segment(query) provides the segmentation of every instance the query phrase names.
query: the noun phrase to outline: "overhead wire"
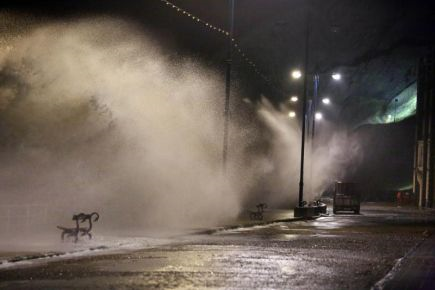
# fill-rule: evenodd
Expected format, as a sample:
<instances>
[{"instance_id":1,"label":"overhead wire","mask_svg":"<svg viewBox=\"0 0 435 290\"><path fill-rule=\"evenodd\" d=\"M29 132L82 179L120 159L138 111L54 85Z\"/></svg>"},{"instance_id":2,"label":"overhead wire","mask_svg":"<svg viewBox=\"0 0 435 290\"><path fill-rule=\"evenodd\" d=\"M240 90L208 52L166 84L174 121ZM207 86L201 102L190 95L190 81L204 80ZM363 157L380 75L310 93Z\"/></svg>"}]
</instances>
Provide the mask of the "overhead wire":
<instances>
[{"instance_id":1,"label":"overhead wire","mask_svg":"<svg viewBox=\"0 0 435 290\"><path fill-rule=\"evenodd\" d=\"M193 21L201 25L209 30L209 31L216 32L227 38L230 38L230 33L226 30L210 23L211 22L206 21L190 12L182 8L167 0L159 0L168 7L175 10L175 11L183 16L190 18ZM234 49L234 51L238 53L242 61L257 75L268 85L272 88L277 91L281 94L286 95L280 89L273 85L272 80L257 67L259 67L248 55L241 47L235 38L231 38L232 45Z\"/></svg>"}]
</instances>

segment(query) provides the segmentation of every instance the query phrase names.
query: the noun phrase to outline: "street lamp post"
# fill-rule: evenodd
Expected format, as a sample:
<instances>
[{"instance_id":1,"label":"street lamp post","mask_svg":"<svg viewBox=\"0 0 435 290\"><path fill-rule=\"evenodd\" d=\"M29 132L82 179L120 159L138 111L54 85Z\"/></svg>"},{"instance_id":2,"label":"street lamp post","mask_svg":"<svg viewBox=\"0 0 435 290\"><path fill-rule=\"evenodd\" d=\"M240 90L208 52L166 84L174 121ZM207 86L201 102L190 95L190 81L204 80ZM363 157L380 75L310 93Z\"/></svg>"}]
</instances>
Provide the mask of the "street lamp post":
<instances>
[{"instance_id":1,"label":"street lamp post","mask_svg":"<svg viewBox=\"0 0 435 290\"><path fill-rule=\"evenodd\" d=\"M306 124L308 120L307 115L307 108L308 90L307 86L308 80L309 45L310 35L310 13L307 9L306 16L305 52L304 69L304 82L303 87L302 118L301 147L300 170L298 205L295 209L294 214L295 217L306 217L312 215L310 208L304 207L304 202L303 198L304 194L304 168ZM319 74L313 74L314 87L313 98L311 104L312 127L311 134L312 146L315 134L315 122L316 118L320 119L322 118L321 114L316 112L315 110L317 103L319 84ZM293 71L291 76L295 79L299 79L302 74L298 71ZM339 81L341 78L341 74L337 73L333 73L331 76L335 81Z\"/></svg>"},{"instance_id":2,"label":"street lamp post","mask_svg":"<svg viewBox=\"0 0 435 290\"><path fill-rule=\"evenodd\" d=\"M308 71L309 49L309 45L310 29L309 25L310 21L309 17L309 13L307 11L306 28L305 50L304 73L303 99L302 108L303 108L302 117L302 126L301 147L300 170L299 188L298 205L301 209L304 205L303 201L304 181L304 165L305 143L305 138L306 116L307 92ZM295 210L295 217L301 214Z\"/></svg>"},{"instance_id":3,"label":"street lamp post","mask_svg":"<svg viewBox=\"0 0 435 290\"><path fill-rule=\"evenodd\" d=\"M299 204L303 204L303 183L304 177L303 175L304 171L305 139L305 134L308 134L310 136L311 144L311 156L309 170L310 168L310 174L311 190L313 194L313 179L312 177L313 159L315 147L316 121L319 121L323 118L323 114L317 110L319 103L318 96L319 98L319 92L320 74L316 72L312 73L306 72L304 74L305 78L304 85L304 96L303 113L304 119L302 123L302 135L303 143L301 147L301 168L300 172L301 176L300 180L299 189ZM309 101L309 106L306 105L308 101L308 77L312 77L313 85L313 93L312 97ZM329 76L335 81L341 81L341 74L334 73ZM327 106L331 104L331 100L328 98L323 98L321 101L322 104ZM294 79L298 79L294 76L294 72L300 72L298 71L293 71L292 76ZM308 126L308 130L306 130L306 126Z\"/></svg>"}]
</instances>

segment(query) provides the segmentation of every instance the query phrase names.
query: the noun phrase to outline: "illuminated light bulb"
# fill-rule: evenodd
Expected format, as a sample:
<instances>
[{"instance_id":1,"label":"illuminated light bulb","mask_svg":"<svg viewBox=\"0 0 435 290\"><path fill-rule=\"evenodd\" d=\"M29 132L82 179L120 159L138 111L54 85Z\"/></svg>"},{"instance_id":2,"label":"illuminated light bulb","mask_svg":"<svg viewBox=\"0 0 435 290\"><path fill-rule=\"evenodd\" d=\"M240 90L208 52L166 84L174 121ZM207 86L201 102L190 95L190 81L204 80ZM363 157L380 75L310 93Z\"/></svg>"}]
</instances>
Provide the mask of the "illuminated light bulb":
<instances>
[{"instance_id":1,"label":"illuminated light bulb","mask_svg":"<svg viewBox=\"0 0 435 290\"><path fill-rule=\"evenodd\" d=\"M288 114L289 117L291 118L295 118L296 117L296 113L294 111L290 111Z\"/></svg>"},{"instance_id":2,"label":"illuminated light bulb","mask_svg":"<svg viewBox=\"0 0 435 290\"><path fill-rule=\"evenodd\" d=\"M316 120L320 120L324 117L323 116L321 112L316 112L315 114L315 118Z\"/></svg>"},{"instance_id":3,"label":"illuminated light bulb","mask_svg":"<svg viewBox=\"0 0 435 290\"><path fill-rule=\"evenodd\" d=\"M291 102L297 102L298 101L298 97L296 96L292 96L290 99Z\"/></svg>"},{"instance_id":4,"label":"illuminated light bulb","mask_svg":"<svg viewBox=\"0 0 435 290\"><path fill-rule=\"evenodd\" d=\"M302 74L300 70L293 70L291 74L292 78L297 79L301 78Z\"/></svg>"},{"instance_id":5,"label":"illuminated light bulb","mask_svg":"<svg viewBox=\"0 0 435 290\"><path fill-rule=\"evenodd\" d=\"M333 73L331 76L334 80L338 80L337 81L341 79L341 74L337 73Z\"/></svg>"},{"instance_id":6,"label":"illuminated light bulb","mask_svg":"<svg viewBox=\"0 0 435 290\"><path fill-rule=\"evenodd\" d=\"M331 103L330 99L328 98L323 98L322 101L323 104L328 105Z\"/></svg>"}]
</instances>

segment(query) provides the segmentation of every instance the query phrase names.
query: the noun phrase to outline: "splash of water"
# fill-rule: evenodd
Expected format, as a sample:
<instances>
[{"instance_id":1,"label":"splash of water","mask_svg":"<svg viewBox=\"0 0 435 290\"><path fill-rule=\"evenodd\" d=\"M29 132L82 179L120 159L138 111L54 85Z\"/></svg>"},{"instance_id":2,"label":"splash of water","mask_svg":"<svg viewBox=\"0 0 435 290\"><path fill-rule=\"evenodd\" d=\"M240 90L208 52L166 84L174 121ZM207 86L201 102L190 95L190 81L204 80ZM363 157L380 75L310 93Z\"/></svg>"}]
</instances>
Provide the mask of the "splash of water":
<instances>
[{"instance_id":1,"label":"splash of water","mask_svg":"<svg viewBox=\"0 0 435 290\"><path fill-rule=\"evenodd\" d=\"M3 155L3 181L11 186L2 193L6 199L47 204L69 211L98 210L115 224L142 226L147 225L179 224L192 226L214 223L225 217L237 215L245 184L224 182L220 173L221 163L222 100L223 91L222 82L213 71L208 70L191 60L181 59L176 63L167 59L162 51L132 26L121 21L104 19L98 21L94 19L71 24L50 24L33 30L10 43L13 49L3 50L0 59L2 86L0 94Z\"/></svg>"},{"instance_id":2,"label":"splash of water","mask_svg":"<svg viewBox=\"0 0 435 290\"><path fill-rule=\"evenodd\" d=\"M29 227L52 230L56 224L69 224L72 213L82 211L99 211L102 217L99 227L131 229L168 226L191 227L212 225L237 216L245 203L266 202L285 207L296 205L300 141L298 125L289 121L283 110L278 110L265 100L254 109L263 125L243 121L246 108L233 113L233 120L229 171L225 180L221 174L222 137L224 88L222 79L213 71L189 59L170 60L165 50L154 43L135 27L123 21L104 18L64 23L44 24L1 41L0 58L0 170L1 194L4 204L30 204L39 210L25 210L23 214L34 223ZM330 154L326 154L317 174L320 188L331 175Z\"/></svg>"}]
</instances>

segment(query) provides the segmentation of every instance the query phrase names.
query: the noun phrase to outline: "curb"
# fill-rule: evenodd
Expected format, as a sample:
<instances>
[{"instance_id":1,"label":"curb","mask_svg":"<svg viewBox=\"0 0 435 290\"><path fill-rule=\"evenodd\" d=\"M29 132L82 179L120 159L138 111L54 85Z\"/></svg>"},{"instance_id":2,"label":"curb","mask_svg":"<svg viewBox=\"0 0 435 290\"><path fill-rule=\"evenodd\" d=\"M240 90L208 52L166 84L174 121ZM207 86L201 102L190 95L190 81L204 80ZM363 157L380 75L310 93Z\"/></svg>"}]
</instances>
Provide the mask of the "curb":
<instances>
[{"instance_id":1,"label":"curb","mask_svg":"<svg viewBox=\"0 0 435 290\"><path fill-rule=\"evenodd\" d=\"M49 252L37 254L27 255L21 256L17 256L7 259L0 261L0 266L5 266L3 265L11 264L33 260L49 258L57 257L61 257L66 255L69 254L75 254L83 252L89 250L89 251L104 250L108 249L108 247L104 246L97 246L95 247L91 247L87 249L67 252ZM0 271L2 270L4 269L0 269Z\"/></svg>"},{"instance_id":2,"label":"curb","mask_svg":"<svg viewBox=\"0 0 435 290\"><path fill-rule=\"evenodd\" d=\"M403 269L411 258L412 255L417 252L420 247L428 240L434 237L434 233L431 231L428 236L423 237L423 239L418 242L402 257L396 260L396 262L386 275L374 284L370 290L382 290L389 287L394 286L394 280L400 276L400 270Z\"/></svg>"},{"instance_id":3,"label":"curb","mask_svg":"<svg viewBox=\"0 0 435 290\"><path fill-rule=\"evenodd\" d=\"M231 225L220 227L218 228L205 230L197 232L197 234L206 234L210 235L215 234L222 231L238 229L245 228L249 228L257 226L261 226L268 225L276 223L288 222L292 222L308 220L314 220L320 217L322 217L322 215L318 216L308 217L305 218L303 217L280 219L268 221L251 223L247 224Z\"/></svg>"}]
</instances>

